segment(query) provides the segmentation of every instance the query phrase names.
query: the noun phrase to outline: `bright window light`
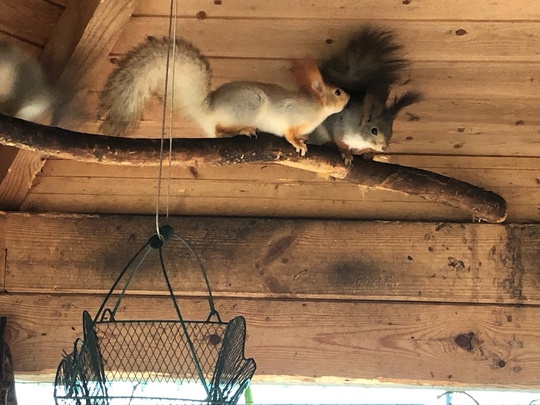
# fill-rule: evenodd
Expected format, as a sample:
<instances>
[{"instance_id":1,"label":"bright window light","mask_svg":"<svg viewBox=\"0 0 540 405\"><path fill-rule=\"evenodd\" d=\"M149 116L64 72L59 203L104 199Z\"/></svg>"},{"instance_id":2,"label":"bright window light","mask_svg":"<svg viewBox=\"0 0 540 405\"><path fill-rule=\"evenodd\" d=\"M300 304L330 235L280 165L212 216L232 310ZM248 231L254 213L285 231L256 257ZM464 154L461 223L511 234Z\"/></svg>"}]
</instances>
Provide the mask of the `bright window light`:
<instances>
[{"instance_id":1,"label":"bright window light","mask_svg":"<svg viewBox=\"0 0 540 405\"><path fill-rule=\"evenodd\" d=\"M288 404L343 404L366 405L474 405L478 404L483 405L540 405L540 392L499 390L468 390L464 393L458 392L448 393L445 389L418 388L370 387L329 385L323 386L304 384L293 384L289 385L264 383L252 383L253 405ZM16 388L18 405L54 405L53 390L53 383L35 383L23 381L16 381ZM157 384L149 384L147 389L157 389ZM238 404L246 404L243 396ZM163 390L159 390L160 395L167 395Z\"/></svg>"}]
</instances>

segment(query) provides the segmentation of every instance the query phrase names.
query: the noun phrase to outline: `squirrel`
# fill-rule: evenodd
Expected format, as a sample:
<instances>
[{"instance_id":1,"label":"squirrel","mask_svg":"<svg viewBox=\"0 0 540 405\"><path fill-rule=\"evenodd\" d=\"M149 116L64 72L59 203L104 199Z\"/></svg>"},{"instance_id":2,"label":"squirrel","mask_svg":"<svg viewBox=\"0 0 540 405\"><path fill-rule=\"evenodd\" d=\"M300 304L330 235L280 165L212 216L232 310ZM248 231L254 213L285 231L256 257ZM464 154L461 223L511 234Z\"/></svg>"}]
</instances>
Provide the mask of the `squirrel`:
<instances>
[{"instance_id":1,"label":"squirrel","mask_svg":"<svg viewBox=\"0 0 540 405\"><path fill-rule=\"evenodd\" d=\"M399 54L403 46L395 42L395 35L392 31L370 26L364 26L352 37L344 49L321 62L320 69L324 80L342 88L350 94L350 101L340 113L330 116L308 136L308 143L317 144L334 144L339 150L346 166L353 162L353 154L361 154L373 151L384 151L387 147L393 134L393 121L402 109L420 101L422 97L421 93L409 91L388 101L391 88L400 80L401 72L410 63Z\"/></svg>"},{"instance_id":2,"label":"squirrel","mask_svg":"<svg viewBox=\"0 0 540 405\"><path fill-rule=\"evenodd\" d=\"M246 81L230 82L210 91L211 69L208 61L196 47L185 39L177 38L174 42L174 49L169 50L171 44L168 38L148 37L145 41L132 49L119 61L118 65L109 76L100 95L99 116L104 118L99 130L110 135L121 135L133 130L141 117L143 108L152 94L164 94L164 82L169 58L169 71L174 72L174 103L195 120L208 137L225 137L237 135L255 136L257 130L285 137L303 157L308 150L303 137L310 133L330 115L341 111L349 100L349 95L339 88L325 83L315 62L306 60L293 63L292 73L301 91L296 92L287 90L274 84Z\"/></svg>"},{"instance_id":3,"label":"squirrel","mask_svg":"<svg viewBox=\"0 0 540 405\"><path fill-rule=\"evenodd\" d=\"M40 64L14 43L0 40L0 113L29 121L38 122L45 119L48 114L52 114L55 102L54 92L47 82L45 75Z\"/></svg>"}]
</instances>

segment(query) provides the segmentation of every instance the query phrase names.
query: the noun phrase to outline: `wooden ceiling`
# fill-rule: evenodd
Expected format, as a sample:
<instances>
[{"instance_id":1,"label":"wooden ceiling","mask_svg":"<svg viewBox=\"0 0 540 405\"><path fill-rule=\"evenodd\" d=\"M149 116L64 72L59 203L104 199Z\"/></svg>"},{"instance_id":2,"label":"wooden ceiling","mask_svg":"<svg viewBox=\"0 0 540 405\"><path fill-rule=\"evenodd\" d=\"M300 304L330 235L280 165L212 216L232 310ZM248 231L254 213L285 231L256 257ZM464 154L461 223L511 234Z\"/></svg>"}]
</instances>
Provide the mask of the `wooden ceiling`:
<instances>
[{"instance_id":1,"label":"wooden ceiling","mask_svg":"<svg viewBox=\"0 0 540 405\"><path fill-rule=\"evenodd\" d=\"M444 2L421 0L310 1L278 0L265 2L256 0L180 0L177 20L178 34L194 42L210 59L214 72L213 86L237 79L259 80L291 86L288 67L290 57L323 57L345 42L350 34L365 22L394 29L412 63L405 78L406 86L424 92L424 101L407 109L395 122L393 143L381 160L432 170L499 193L509 204L508 222L540 222L540 7L534 1L488 2L481 0L455 0ZM61 95L72 95L64 107L60 126L83 132L98 132L96 105L97 96L116 59L148 35L166 35L168 25L169 0L118 0L114 2L47 0L2 0L0 7L0 38L16 41L42 61L46 71ZM170 213L193 214L404 220L471 221L470 214L451 207L400 194L321 178L311 173L275 165L241 165L223 168L201 167L196 170L172 169L170 187ZM155 167L122 167L53 159L4 147L0 151L0 209L42 212L107 213L154 213L158 173ZM161 103L155 99L133 137L156 138L161 134ZM179 113L175 115L175 137L198 137L202 133Z\"/></svg>"},{"instance_id":2,"label":"wooden ceiling","mask_svg":"<svg viewBox=\"0 0 540 405\"><path fill-rule=\"evenodd\" d=\"M538 225L447 224L451 221L471 222L469 212L407 195L319 177L314 173L272 164L171 169L170 213L177 214L437 221L444 223L332 221L253 218L177 217L171 221L202 258L212 283L222 317L244 314L249 324L248 355L256 358L262 378L279 375L312 381L351 381L355 379L442 386L538 388L539 329ZM323 57L344 43L352 32L366 22L395 30L412 62L401 87L423 91L425 99L398 116L392 145L379 160L432 170L499 193L508 201L508 222L540 223L540 7L535 1L434 0L179 0L178 31L208 54L215 74L213 86L235 79L263 80L291 86L287 61L293 57ZM155 166L119 166L63 160L9 147L0 147L0 209L24 213L0 213L0 303L9 322L16 373L54 374L62 349L68 350L81 334L80 311L97 307L117 272L153 229L153 216L29 215L25 212L154 214L158 171ZM119 56L148 35L164 35L168 29L168 0L0 0L0 39L15 41L39 59L64 100L59 126L77 131L96 132L99 125L96 109L97 95ZM197 273L183 270L181 260L170 276L189 313L205 317L204 291ZM135 287L140 315L160 316L170 309L154 268ZM161 132L161 104L154 99L134 137L158 138ZM201 132L176 113L174 137L198 137ZM184 250L177 257L189 259Z\"/></svg>"}]
</instances>

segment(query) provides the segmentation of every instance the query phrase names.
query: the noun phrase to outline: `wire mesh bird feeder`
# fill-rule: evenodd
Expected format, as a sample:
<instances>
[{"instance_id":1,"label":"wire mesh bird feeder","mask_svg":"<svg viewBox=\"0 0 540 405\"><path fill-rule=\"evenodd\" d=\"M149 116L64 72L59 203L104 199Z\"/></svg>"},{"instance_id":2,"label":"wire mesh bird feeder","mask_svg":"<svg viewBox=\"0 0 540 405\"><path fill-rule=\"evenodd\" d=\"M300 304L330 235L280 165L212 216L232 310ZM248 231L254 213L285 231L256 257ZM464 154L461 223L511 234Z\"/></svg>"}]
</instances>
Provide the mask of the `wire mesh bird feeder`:
<instances>
[{"instance_id":1,"label":"wire mesh bird feeder","mask_svg":"<svg viewBox=\"0 0 540 405\"><path fill-rule=\"evenodd\" d=\"M166 271L162 249L165 243L172 238L182 241L190 251L194 254L185 241L174 234L173 228L165 224L147 242L126 265L106 296L93 320L87 310L83 312L83 337L75 340L73 351L65 355L58 367L55 380L54 396L57 405L188 404L236 404L255 371L255 361L244 357L246 331L245 318L238 316L227 322L223 322L214 306L211 290L204 268L200 265L207 287L210 312L205 321L188 321L183 319ZM159 262L177 318L168 320L117 320L118 310L122 300L134 275L149 254L158 251ZM123 280L124 285L120 292L118 287Z\"/></svg>"}]
</instances>

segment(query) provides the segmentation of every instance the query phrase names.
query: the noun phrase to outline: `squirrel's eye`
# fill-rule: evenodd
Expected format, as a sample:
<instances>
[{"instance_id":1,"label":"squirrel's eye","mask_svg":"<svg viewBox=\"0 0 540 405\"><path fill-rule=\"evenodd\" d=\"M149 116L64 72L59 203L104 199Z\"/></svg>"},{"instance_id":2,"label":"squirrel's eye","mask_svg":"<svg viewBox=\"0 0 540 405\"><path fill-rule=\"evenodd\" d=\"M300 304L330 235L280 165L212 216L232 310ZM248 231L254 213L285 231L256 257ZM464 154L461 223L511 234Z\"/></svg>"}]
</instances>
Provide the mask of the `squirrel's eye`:
<instances>
[{"instance_id":1,"label":"squirrel's eye","mask_svg":"<svg viewBox=\"0 0 540 405\"><path fill-rule=\"evenodd\" d=\"M377 128L375 127L374 126L371 130L372 135L378 135L379 132Z\"/></svg>"},{"instance_id":2,"label":"squirrel's eye","mask_svg":"<svg viewBox=\"0 0 540 405\"><path fill-rule=\"evenodd\" d=\"M339 89L335 89L334 93L336 96L340 96L341 94L341 90Z\"/></svg>"}]
</instances>

